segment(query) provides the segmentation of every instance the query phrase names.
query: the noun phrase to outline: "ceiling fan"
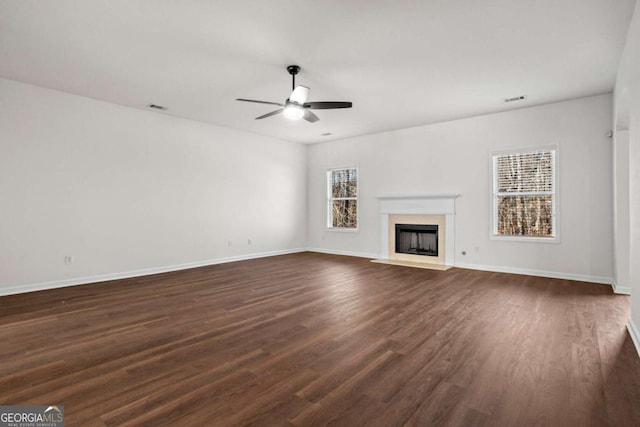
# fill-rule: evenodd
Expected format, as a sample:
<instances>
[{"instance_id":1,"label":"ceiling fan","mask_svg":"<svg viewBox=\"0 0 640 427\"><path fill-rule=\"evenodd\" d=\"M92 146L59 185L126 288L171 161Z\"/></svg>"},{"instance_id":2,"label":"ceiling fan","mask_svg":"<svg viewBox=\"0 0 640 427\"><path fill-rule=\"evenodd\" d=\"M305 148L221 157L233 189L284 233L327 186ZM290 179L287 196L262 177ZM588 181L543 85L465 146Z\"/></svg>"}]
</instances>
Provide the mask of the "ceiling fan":
<instances>
[{"instance_id":1,"label":"ceiling fan","mask_svg":"<svg viewBox=\"0 0 640 427\"><path fill-rule=\"evenodd\" d=\"M257 120L262 119L282 113L287 119L296 120L303 118L309 122L315 122L320 119L310 110L315 109L328 109L351 108L352 102L306 102L310 91L308 87L295 85L295 77L299 72L301 68L296 65L289 65L286 69L292 77L292 87L293 91L284 104L280 103L239 98L237 101L241 101L273 105L279 106L281 108L255 118Z\"/></svg>"}]
</instances>

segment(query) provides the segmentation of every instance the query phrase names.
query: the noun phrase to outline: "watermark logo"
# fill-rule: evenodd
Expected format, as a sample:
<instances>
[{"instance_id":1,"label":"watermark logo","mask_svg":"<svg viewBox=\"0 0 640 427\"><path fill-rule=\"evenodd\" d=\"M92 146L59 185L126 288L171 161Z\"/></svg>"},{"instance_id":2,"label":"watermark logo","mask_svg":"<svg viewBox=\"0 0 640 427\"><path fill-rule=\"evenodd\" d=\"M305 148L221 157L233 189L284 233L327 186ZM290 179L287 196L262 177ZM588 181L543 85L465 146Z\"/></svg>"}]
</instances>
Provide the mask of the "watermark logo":
<instances>
[{"instance_id":1,"label":"watermark logo","mask_svg":"<svg viewBox=\"0 0 640 427\"><path fill-rule=\"evenodd\" d=\"M58 405L56 406L0 406L0 427L64 427L64 406Z\"/></svg>"}]
</instances>

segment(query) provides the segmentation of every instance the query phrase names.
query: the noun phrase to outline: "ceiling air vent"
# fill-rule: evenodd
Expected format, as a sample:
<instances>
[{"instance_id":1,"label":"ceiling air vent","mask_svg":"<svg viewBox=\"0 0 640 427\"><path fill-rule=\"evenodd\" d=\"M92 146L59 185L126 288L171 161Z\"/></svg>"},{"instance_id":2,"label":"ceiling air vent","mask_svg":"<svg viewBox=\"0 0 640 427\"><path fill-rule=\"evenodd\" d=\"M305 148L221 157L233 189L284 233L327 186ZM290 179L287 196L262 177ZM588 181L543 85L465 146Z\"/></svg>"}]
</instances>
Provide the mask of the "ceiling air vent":
<instances>
[{"instance_id":1,"label":"ceiling air vent","mask_svg":"<svg viewBox=\"0 0 640 427\"><path fill-rule=\"evenodd\" d=\"M525 96L523 95L519 96L510 98L507 98L503 101L506 103L518 101L524 100L525 98Z\"/></svg>"},{"instance_id":2,"label":"ceiling air vent","mask_svg":"<svg viewBox=\"0 0 640 427\"><path fill-rule=\"evenodd\" d=\"M324 132L326 133L322 133L321 136L329 136L333 134L330 132Z\"/></svg>"},{"instance_id":3,"label":"ceiling air vent","mask_svg":"<svg viewBox=\"0 0 640 427\"><path fill-rule=\"evenodd\" d=\"M152 109L164 111L164 110L168 110L166 109L168 108L160 105L154 104L149 104L148 107Z\"/></svg>"}]
</instances>

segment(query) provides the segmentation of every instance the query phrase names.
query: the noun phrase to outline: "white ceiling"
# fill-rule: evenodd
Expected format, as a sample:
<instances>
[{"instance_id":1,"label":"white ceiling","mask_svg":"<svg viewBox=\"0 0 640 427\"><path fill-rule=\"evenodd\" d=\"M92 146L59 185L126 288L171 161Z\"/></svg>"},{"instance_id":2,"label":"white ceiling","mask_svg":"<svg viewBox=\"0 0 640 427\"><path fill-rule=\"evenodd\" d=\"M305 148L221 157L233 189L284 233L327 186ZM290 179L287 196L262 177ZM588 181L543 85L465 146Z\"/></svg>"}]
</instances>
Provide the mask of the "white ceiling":
<instances>
[{"instance_id":1,"label":"white ceiling","mask_svg":"<svg viewBox=\"0 0 640 427\"><path fill-rule=\"evenodd\" d=\"M296 0L75 0L0 0L0 76L139 109L152 102L170 108L166 113L293 141L316 142L403 128L602 93L611 91L635 0L344 0L340 1ZM318 110L319 123L291 122L280 116L258 121L253 118L273 110L270 106L234 101L238 97L283 102L290 93L290 78L284 66L296 63L303 68L296 82L311 87L310 101L353 101L351 110ZM505 105L504 98L526 94L526 100Z\"/></svg>"}]
</instances>

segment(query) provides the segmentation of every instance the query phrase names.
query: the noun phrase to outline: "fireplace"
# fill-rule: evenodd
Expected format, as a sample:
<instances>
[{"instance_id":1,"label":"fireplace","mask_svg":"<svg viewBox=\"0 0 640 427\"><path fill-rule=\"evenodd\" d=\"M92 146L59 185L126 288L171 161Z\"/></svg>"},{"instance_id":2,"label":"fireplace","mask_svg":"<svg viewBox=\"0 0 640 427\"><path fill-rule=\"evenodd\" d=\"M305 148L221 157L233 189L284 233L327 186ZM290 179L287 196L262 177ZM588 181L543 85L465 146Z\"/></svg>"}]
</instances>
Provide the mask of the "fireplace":
<instances>
[{"instance_id":1,"label":"fireplace","mask_svg":"<svg viewBox=\"0 0 640 427\"><path fill-rule=\"evenodd\" d=\"M439 269L445 270L453 266L455 249L455 200L459 195L437 195L433 196L379 197L380 210L381 240L380 259L375 262L416 267ZM398 236L396 225L400 229L404 228L409 236Z\"/></svg>"},{"instance_id":2,"label":"fireplace","mask_svg":"<svg viewBox=\"0 0 640 427\"><path fill-rule=\"evenodd\" d=\"M395 252L398 253L425 256L438 257L438 224L395 224Z\"/></svg>"}]
</instances>

